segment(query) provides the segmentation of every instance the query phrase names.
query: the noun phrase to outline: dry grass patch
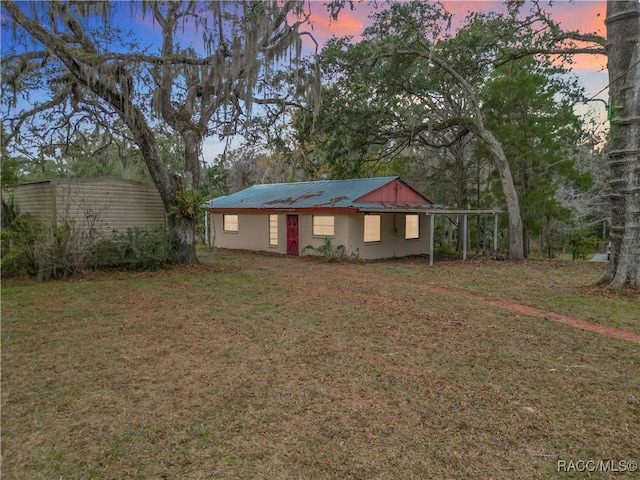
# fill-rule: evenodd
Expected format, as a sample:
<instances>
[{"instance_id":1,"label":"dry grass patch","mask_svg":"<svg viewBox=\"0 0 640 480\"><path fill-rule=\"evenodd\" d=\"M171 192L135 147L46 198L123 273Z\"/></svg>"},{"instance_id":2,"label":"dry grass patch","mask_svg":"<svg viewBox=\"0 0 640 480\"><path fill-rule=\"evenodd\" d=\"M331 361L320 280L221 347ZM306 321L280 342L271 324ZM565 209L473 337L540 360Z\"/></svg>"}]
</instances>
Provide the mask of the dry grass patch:
<instances>
[{"instance_id":1,"label":"dry grass patch","mask_svg":"<svg viewBox=\"0 0 640 480\"><path fill-rule=\"evenodd\" d=\"M417 284L436 285L456 291L465 292L513 302L576 317L599 324L629 330L640 334L640 290L632 288L614 291L606 287L595 287L596 282L605 274L606 264L584 261L548 261L505 262L482 259L465 262L458 260L438 261L433 269L423 267L426 262L417 258L372 264L369 271Z\"/></svg>"},{"instance_id":2,"label":"dry grass patch","mask_svg":"<svg viewBox=\"0 0 640 480\"><path fill-rule=\"evenodd\" d=\"M466 300L455 301L393 279L419 278L421 266L406 263L406 276L397 262L356 265L322 264L290 258L218 252L212 268L175 270L152 276L2 287L2 424L3 478L320 478L557 478L556 459L631 459L640 457L640 379L636 371L640 346L538 319L522 318Z\"/></svg>"}]
</instances>

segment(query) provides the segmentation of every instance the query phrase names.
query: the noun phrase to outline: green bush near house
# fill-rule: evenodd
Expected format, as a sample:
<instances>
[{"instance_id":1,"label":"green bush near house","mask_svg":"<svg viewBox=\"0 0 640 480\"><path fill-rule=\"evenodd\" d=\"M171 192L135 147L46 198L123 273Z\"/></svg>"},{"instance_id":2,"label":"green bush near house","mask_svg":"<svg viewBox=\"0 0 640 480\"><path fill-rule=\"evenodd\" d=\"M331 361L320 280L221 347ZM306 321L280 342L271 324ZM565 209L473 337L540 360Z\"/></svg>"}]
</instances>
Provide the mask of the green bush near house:
<instances>
[{"instance_id":1,"label":"green bush near house","mask_svg":"<svg viewBox=\"0 0 640 480\"><path fill-rule=\"evenodd\" d=\"M313 247L312 245L308 245L302 250L302 254L318 256L330 261L337 260L358 260L359 256L355 254L348 255L345 245L334 245L332 239L328 237L324 237L321 245L317 247Z\"/></svg>"},{"instance_id":2,"label":"green bush near house","mask_svg":"<svg viewBox=\"0 0 640 480\"><path fill-rule=\"evenodd\" d=\"M439 255L455 257L462 257L462 252L458 252L455 248L449 247L438 247L434 249L434 254Z\"/></svg>"}]
</instances>

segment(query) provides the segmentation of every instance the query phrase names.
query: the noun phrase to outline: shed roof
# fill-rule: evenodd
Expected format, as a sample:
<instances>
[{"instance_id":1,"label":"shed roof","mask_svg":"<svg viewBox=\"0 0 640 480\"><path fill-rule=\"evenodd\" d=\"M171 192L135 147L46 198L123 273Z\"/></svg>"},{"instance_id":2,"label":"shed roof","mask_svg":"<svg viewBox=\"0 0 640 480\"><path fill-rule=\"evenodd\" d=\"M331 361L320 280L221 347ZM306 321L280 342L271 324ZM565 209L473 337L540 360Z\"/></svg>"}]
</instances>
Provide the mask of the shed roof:
<instances>
[{"instance_id":1,"label":"shed roof","mask_svg":"<svg viewBox=\"0 0 640 480\"><path fill-rule=\"evenodd\" d=\"M68 184L87 184L109 182L118 182L118 183L135 185L147 187L155 189L156 188L153 183L149 183L136 180L127 179L119 177L107 176L102 176L98 177L84 177L62 178L25 182L9 186L9 188L13 188L41 184L65 185Z\"/></svg>"},{"instance_id":2,"label":"shed roof","mask_svg":"<svg viewBox=\"0 0 640 480\"><path fill-rule=\"evenodd\" d=\"M304 182L254 185L246 189L227 196L220 197L210 200L204 207L215 211L248 210L321 210L325 209L355 211L381 210L388 211L408 211L430 209L436 207L430 201L396 177L370 178L342 180L328 180ZM383 192L378 202L363 198L376 191L383 191L384 187L398 183L410 191L409 199L399 200L387 199Z\"/></svg>"}]
</instances>

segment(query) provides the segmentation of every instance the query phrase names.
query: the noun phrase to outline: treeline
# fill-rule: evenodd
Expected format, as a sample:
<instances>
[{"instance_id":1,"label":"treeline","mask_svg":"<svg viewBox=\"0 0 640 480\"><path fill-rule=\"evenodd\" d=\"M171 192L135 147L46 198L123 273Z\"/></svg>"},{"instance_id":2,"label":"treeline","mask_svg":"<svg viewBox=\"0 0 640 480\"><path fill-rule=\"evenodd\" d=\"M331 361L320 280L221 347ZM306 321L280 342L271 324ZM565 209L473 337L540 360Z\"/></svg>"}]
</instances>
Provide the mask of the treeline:
<instances>
[{"instance_id":1,"label":"treeline","mask_svg":"<svg viewBox=\"0 0 640 480\"><path fill-rule=\"evenodd\" d=\"M116 4L107 4L99 13L88 7L46 3L27 16L14 1L5 3L7 21L31 40L33 53L15 48L5 56L3 109L10 113L3 122L2 184L51 178L105 175L154 182L170 211L179 211L180 198L223 195L256 183L398 175L436 203L459 209L499 207L505 211L500 228L506 254L513 259L525 258L535 250L550 256L584 238L608 238L609 196L602 124L597 118L578 118L573 108L584 101L584 91L570 74L571 58L581 40L580 53L604 54L604 39L594 34L562 31L547 12L535 5L527 11L523 2L507 2L501 13L472 13L454 30L452 17L440 3L392 2L373 12L373 22L356 42L350 37L331 39L315 57L301 58L301 27L308 23L305 2L281 5L276 2L240 3L228 12L226 4L171 4L158 7L140 3L140 12L153 16L164 36L164 46L145 55L137 54L135 33L114 37L115 30L81 30L84 20L114 25ZM195 262L195 218L169 216L183 263ZM15 99L51 77L51 102L20 110ZM203 56L182 45L178 27L191 19L203 27ZM243 137L245 143L215 158L202 158L202 144L206 137L220 140ZM487 227L478 222L471 228L471 238L481 250ZM40 43L52 45L58 39L57 57L41 54ZM332 2L331 14L338 15L345 2ZM205 27L210 17L218 24L216 32ZM458 250L466 239L451 235ZM458 218L450 218L452 232L458 231ZM70 60L84 66L75 71ZM49 28L45 36L39 24Z\"/></svg>"}]
</instances>

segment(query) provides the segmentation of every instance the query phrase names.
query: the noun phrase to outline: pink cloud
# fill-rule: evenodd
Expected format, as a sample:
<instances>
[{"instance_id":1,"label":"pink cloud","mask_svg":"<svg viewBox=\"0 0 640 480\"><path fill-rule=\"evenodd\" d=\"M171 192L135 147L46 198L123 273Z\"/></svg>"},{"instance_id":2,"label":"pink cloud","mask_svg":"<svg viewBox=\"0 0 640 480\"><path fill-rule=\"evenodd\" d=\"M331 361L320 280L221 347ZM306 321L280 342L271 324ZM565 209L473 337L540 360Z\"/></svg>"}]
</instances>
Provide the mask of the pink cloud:
<instances>
[{"instance_id":1,"label":"pink cloud","mask_svg":"<svg viewBox=\"0 0 640 480\"><path fill-rule=\"evenodd\" d=\"M587 33L595 32L605 35L604 21L606 10L606 0L582 0L571 2L565 0L555 2L551 7L544 6L554 20L558 21L565 30L576 30ZM333 36L353 35L357 40L364 28L372 23L368 17L373 10L372 4L368 2L357 2L353 11L347 7L340 12L337 21L331 21L328 12L323 8L316 7L312 10L313 30L314 36L320 45ZM459 25L470 12L496 12L504 10L504 2L492 0L488 1L482 0L475 1L441 0L447 11L454 16L454 26ZM524 5L523 11L527 10L528 6ZM382 4L378 4L378 8L382 8Z\"/></svg>"},{"instance_id":2,"label":"pink cloud","mask_svg":"<svg viewBox=\"0 0 640 480\"><path fill-rule=\"evenodd\" d=\"M374 4L366 2L355 2L355 7L352 11L348 6L341 11L336 21L331 20L329 13L321 2L310 2L313 25L306 28L313 36L320 48L332 37L352 36L358 41L364 29L373 23L369 16L374 10ZM594 32L604 35L605 31L604 22L606 11L606 0L579 0L574 2L556 1L551 7L545 6L554 20L560 22L563 28L587 33ZM454 25L461 23L471 10L485 13L503 10L505 5L500 1L479 1L442 0L445 7L454 17ZM605 56L579 55L574 58L573 69L577 74L606 71L606 60ZM157 35L158 28L151 15L136 14L133 23L147 32L147 36ZM195 30L183 33L185 41L190 41L197 45L200 39ZM304 42L306 47L313 50L315 46L307 38ZM378 2L377 9L385 8L384 4ZM525 4L524 12L528 8Z\"/></svg>"},{"instance_id":3,"label":"pink cloud","mask_svg":"<svg viewBox=\"0 0 640 480\"><path fill-rule=\"evenodd\" d=\"M328 40L333 37L341 37L351 35L357 40L360 36L366 26L370 25L371 21L367 17L370 12L366 9L362 8L351 11L349 10L343 10L339 15L336 21L331 20L327 11L317 11L312 13L313 27L312 33L317 42L322 45Z\"/></svg>"},{"instance_id":4,"label":"pink cloud","mask_svg":"<svg viewBox=\"0 0 640 480\"><path fill-rule=\"evenodd\" d=\"M571 67L572 73L579 79L580 83L586 90L586 96L589 97L597 93L600 93L607 90L608 80L607 60L605 55L575 55Z\"/></svg>"},{"instance_id":5,"label":"pink cloud","mask_svg":"<svg viewBox=\"0 0 640 480\"><path fill-rule=\"evenodd\" d=\"M551 15L565 30L575 30L585 33L595 32L604 35L605 31L604 22L606 11L606 0L580 0L575 2L563 1L557 1L550 7L544 7ZM355 9L351 10L347 8L341 11L336 21L330 21L328 12L320 7L311 12L314 23L313 34L315 39L322 46L331 36L339 36L352 35L358 40L364 28L373 22L368 17L372 11L371 3L355 3ZM477 1L443 0L443 5L454 17L454 25L461 23L470 11L489 13L504 10L504 3L500 1ZM574 71L600 71L606 68L606 60L605 56L577 55L574 62ZM527 11L526 4L523 11Z\"/></svg>"},{"instance_id":6,"label":"pink cloud","mask_svg":"<svg viewBox=\"0 0 640 480\"><path fill-rule=\"evenodd\" d=\"M502 2L490 1L467 1L445 0L442 2L446 10L453 15L462 19L470 12L485 12L485 13L502 10L504 6Z\"/></svg>"},{"instance_id":7,"label":"pink cloud","mask_svg":"<svg viewBox=\"0 0 640 480\"><path fill-rule=\"evenodd\" d=\"M586 33L591 33L595 32L604 36L606 32L604 23L606 12L606 1L603 0L599 1L583 1L572 3L558 3L552 10L554 19L560 23L565 30L577 30Z\"/></svg>"}]
</instances>

